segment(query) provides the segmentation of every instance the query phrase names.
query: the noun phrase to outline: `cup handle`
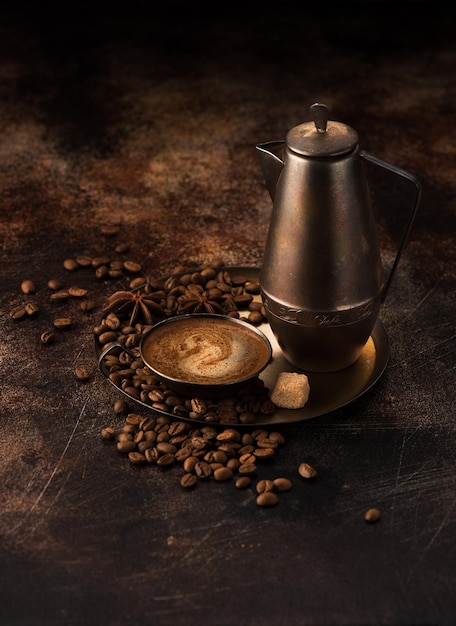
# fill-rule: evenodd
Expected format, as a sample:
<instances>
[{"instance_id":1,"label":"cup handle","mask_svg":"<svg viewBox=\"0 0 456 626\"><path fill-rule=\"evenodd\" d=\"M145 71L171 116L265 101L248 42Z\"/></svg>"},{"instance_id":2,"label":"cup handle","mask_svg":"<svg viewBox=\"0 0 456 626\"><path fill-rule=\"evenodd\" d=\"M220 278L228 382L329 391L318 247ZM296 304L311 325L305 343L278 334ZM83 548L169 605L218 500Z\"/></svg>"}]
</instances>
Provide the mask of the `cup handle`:
<instances>
[{"instance_id":1,"label":"cup handle","mask_svg":"<svg viewBox=\"0 0 456 626\"><path fill-rule=\"evenodd\" d=\"M113 349L119 348L130 355L131 357L135 358L135 354L127 347L119 341L115 341L108 344L102 351L98 357L98 364L100 369L102 362L106 355L110 353Z\"/></svg>"},{"instance_id":2,"label":"cup handle","mask_svg":"<svg viewBox=\"0 0 456 626\"><path fill-rule=\"evenodd\" d=\"M404 247L407 240L416 215L417 210L421 199L422 188L421 183L416 176L392 164L370 154L365 151L360 151L360 156L373 164L388 170L408 180L414 184L416 193L414 203L411 211L406 229L399 247L393 264L381 295L381 302L384 302L388 290L400 259Z\"/></svg>"}]
</instances>

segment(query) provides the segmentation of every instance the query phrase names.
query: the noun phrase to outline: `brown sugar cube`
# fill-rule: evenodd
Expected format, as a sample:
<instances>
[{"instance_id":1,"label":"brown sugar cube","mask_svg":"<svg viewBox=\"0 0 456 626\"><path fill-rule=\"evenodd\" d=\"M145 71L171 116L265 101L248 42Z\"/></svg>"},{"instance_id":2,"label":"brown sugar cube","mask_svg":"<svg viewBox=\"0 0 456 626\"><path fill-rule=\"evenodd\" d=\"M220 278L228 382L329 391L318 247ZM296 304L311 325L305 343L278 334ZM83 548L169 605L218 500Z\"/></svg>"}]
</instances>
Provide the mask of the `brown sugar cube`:
<instances>
[{"instance_id":1,"label":"brown sugar cube","mask_svg":"<svg viewBox=\"0 0 456 626\"><path fill-rule=\"evenodd\" d=\"M280 408L295 409L303 408L309 399L310 388L308 378L305 374L301 374L294 372L281 372L278 376L275 385L271 394L271 400L275 406Z\"/></svg>"}]
</instances>

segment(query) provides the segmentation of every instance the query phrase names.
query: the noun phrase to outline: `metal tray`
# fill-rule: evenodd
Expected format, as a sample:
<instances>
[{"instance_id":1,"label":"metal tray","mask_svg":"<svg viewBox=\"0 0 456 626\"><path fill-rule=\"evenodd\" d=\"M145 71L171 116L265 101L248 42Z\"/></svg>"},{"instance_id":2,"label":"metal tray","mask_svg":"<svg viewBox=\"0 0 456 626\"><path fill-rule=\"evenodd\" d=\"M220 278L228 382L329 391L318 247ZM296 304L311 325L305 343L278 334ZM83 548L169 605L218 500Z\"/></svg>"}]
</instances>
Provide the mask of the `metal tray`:
<instances>
[{"instance_id":1,"label":"metal tray","mask_svg":"<svg viewBox=\"0 0 456 626\"><path fill-rule=\"evenodd\" d=\"M253 426L266 426L294 423L318 417L336 410L354 401L369 390L383 374L389 358L389 340L385 329L381 321L377 320L374 329L357 362L344 370L330 373L307 373L310 387L309 401L303 409L287 409L277 408L273 415L261 418ZM272 361L260 376L271 391L279 373L285 371L298 371L285 358L268 323L264 323L259 327L270 340L273 350ZM131 401L155 413L167 415L173 418L196 424L207 424L207 422L183 417L178 418L171 413L155 409L125 392L108 378L109 374L100 356L104 350L95 337L95 350L101 372L110 381L113 386ZM234 273L241 273L251 280L259 281L259 269L248 267L226 267L221 269ZM246 425L236 424L236 428L247 426L252 428L252 424ZM216 426L226 427L226 424L210 424Z\"/></svg>"}]
</instances>

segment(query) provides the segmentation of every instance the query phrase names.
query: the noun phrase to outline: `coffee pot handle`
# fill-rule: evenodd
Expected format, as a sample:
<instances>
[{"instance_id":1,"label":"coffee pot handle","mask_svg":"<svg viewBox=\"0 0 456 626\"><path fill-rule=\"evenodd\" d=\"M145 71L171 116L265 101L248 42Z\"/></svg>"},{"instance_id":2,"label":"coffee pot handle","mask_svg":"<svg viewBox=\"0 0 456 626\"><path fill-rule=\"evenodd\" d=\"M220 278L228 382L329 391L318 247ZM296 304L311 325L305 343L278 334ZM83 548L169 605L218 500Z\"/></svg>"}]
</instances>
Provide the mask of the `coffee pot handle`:
<instances>
[{"instance_id":1,"label":"coffee pot handle","mask_svg":"<svg viewBox=\"0 0 456 626\"><path fill-rule=\"evenodd\" d=\"M360 156L373 164L388 170L408 180L414 184L416 193L415 196L415 200L409 218L407 226L388 277L382 292L381 300L383 303L400 259L404 247L407 240L416 215L417 210L421 199L422 188L421 183L417 177L410 173L392 164L370 154L363 150L364 151L360 151Z\"/></svg>"}]
</instances>

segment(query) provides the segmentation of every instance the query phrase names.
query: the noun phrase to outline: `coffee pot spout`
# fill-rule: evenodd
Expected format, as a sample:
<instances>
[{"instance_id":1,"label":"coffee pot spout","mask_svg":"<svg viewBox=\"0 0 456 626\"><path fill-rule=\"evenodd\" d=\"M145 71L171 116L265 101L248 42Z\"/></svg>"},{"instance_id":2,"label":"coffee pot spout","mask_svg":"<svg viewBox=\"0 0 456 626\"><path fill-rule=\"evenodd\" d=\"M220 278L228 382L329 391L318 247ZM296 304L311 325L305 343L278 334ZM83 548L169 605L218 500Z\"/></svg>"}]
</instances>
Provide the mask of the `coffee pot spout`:
<instances>
[{"instance_id":1,"label":"coffee pot spout","mask_svg":"<svg viewBox=\"0 0 456 626\"><path fill-rule=\"evenodd\" d=\"M260 162L261 167L266 185L272 200L274 200L277 182L282 171L284 163L282 157L285 145L285 141L271 141L273 142L260 143L256 147L259 152Z\"/></svg>"}]
</instances>

